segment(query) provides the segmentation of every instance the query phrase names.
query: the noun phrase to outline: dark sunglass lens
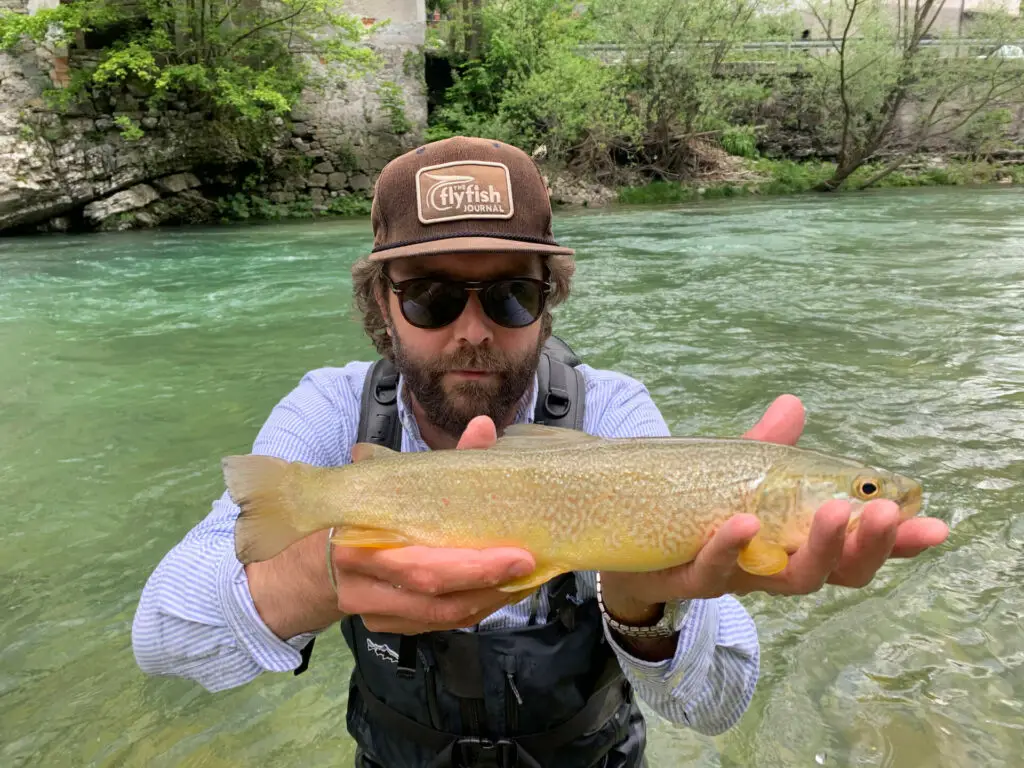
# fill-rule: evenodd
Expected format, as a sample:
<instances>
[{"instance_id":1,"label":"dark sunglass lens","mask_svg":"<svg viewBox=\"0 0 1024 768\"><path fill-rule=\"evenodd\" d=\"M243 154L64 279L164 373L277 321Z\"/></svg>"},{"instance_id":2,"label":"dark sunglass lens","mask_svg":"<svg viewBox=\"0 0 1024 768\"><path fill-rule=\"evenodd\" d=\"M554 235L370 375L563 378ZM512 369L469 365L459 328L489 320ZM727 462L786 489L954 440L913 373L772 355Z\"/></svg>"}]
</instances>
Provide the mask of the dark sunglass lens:
<instances>
[{"instance_id":1,"label":"dark sunglass lens","mask_svg":"<svg viewBox=\"0 0 1024 768\"><path fill-rule=\"evenodd\" d=\"M485 310L494 322L506 327L514 328L525 327L536 321L541 312L543 300L543 292L540 285L533 282L518 280L507 280L492 285L481 296Z\"/></svg>"},{"instance_id":2,"label":"dark sunglass lens","mask_svg":"<svg viewBox=\"0 0 1024 768\"><path fill-rule=\"evenodd\" d=\"M426 328L440 328L454 321L461 313L467 301L467 294L459 286L429 279L411 281L403 286L402 307L406 319L415 326Z\"/></svg>"}]
</instances>

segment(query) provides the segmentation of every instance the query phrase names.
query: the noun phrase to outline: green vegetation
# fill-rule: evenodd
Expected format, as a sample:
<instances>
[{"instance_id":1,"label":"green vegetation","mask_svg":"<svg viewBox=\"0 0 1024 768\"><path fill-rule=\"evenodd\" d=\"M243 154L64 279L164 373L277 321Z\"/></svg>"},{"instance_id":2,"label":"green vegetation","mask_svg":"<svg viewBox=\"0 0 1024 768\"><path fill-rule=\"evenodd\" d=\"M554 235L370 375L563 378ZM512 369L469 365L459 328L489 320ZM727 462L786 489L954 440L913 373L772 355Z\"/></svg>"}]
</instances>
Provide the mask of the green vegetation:
<instances>
[{"instance_id":1,"label":"green vegetation","mask_svg":"<svg viewBox=\"0 0 1024 768\"><path fill-rule=\"evenodd\" d=\"M1011 112L1024 102L1024 61L990 54L1006 42L1024 40L1024 20L996 10L973 16L966 34L988 41L984 50L958 45L935 27L940 0L891 3L880 0L805 0L780 13L770 0L594 0L581 5L570 0L492 0L485 4L447 1L440 4L458 11L431 43L455 63L455 82L431 117L428 139L468 133L492 136L542 154L555 165L610 185L638 177L669 196L697 194L688 187L716 168L706 148L710 141L730 155L754 160L768 133L802 135L814 155L837 158L835 163L777 164L764 182L705 186L704 196L754 189L761 193L815 189L826 191L938 179L941 174L897 173L902 166L937 142L983 156L1008 145ZM744 49L745 41L800 41L801 10L816 18L812 38L829 38L818 48L785 47ZM624 199L655 193L626 193Z\"/></svg>"},{"instance_id":2,"label":"green vegetation","mask_svg":"<svg viewBox=\"0 0 1024 768\"><path fill-rule=\"evenodd\" d=\"M321 212L315 211L312 197L302 196L290 203L276 203L260 195L243 193L235 193L216 201L218 216L222 222L254 220L274 220L304 218L313 218L319 216L362 217L369 216L371 208L371 199L361 195L343 195L329 199L325 211Z\"/></svg>"},{"instance_id":3,"label":"green vegetation","mask_svg":"<svg viewBox=\"0 0 1024 768\"><path fill-rule=\"evenodd\" d=\"M751 163L750 167L760 178L756 181L729 181L705 183L656 181L642 186L622 188L619 192L619 203L645 205L689 202L697 200L750 195L781 195L802 193L817 190L835 173L836 164L818 161L767 160L763 159ZM915 172L896 170L875 182L873 186L881 188L907 187L984 185L996 183L1024 184L1024 165L1005 167L986 161L958 161L939 167L924 168ZM865 164L850 176L851 187L857 188L881 170L885 164Z\"/></svg>"},{"instance_id":4,"label":"green vegetation","mask_svg":"<svg viewBox=\"0 0 1024 768\"><path fill-rule=\"evenodd\" d=\"M73 46L80 35L102 40L95 64L79 64L72 55L71 84L66 88L53 89L47 94L55 106L67 108L91 96L117 96L127 91L140 96L151 110L159 110L176 101L184 101L190 110L206 113L238 127L239 133L266 125L270 118L287 114L305 88L316 87L329 78L369 70L378 61L370 49L357 45L367 33L360 21L346 11L344 0L276 0L266 3L244 3L237 0L139 0L130 4L113 0L77 0L29 15L0 11L0 48L13 49L24 37L53 46ZM125 138L139 138L143 132L135 123L121 123Z\"/></svg>"},{"instance_id":5,"label":"green vegetation","mask_svg":"<svg viewBox=\"0 0 1024 768\"><path fill-rule=\"evenodd\" d=\"M784 4L769 0L427 0L427 10L441 9L450 18L429 33L428 48L450 60L454 81L429 119L426 141L464 133L502 139L533 153L551 168L622 190L623 202L948 183L1020 182L1024 171L996 166L991 155L1012 146L1012 118L1024 103L1024 60L994 54L1006 44L1024 41L1024 20L993 9L973 13L962 35L987 41L983 47L967 47L935 27L941 0L803 0ZM254 4L231 0L67 0L31 15L0 10L0 49L14 49L25 39L71 49L70 85L46 93L58 110L89 104L110 114L126 142L143 138L146 118L172 108L209 117L210 139L238 148L242 168L265 168L266 142L306 89L373 71L382 63L364 40L382 25L366 28L342 0L273 0ZM261 175L258 183L240 185L217 203L220 215L232 219L314 216L312 199L268 192ZM393 134L412 132L399 85L381 77L374 88ZM365 198L345 195L323 200L332 214L363 215L370 209ZM916 158L935 150L978 159L915 169ZM409 51L402 63L406 73L423 67L423 51ZM60 127L25 125L21 135L48 137ZM813 47L799 42L807 23ZM805 162L786 159L798 145Z\"/></svg>"}]
</instances>

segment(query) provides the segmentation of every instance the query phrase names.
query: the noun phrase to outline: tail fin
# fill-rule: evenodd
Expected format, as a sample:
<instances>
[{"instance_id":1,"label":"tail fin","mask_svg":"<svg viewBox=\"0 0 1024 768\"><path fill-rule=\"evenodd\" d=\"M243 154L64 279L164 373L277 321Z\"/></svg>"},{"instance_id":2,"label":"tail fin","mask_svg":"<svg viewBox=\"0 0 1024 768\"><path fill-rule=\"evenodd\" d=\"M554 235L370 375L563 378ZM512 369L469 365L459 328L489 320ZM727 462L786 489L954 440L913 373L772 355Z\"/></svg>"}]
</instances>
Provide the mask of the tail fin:
<instances>
[{"instance_id":1,"label":"tail fin","mask_svg":"<svg viewBox=\"0 0 1024 768\"><path fill-rule=\"evenodd\" d=\"M222 461L222 467L229 494L241 510L235 526L235 543L236 555L241 563L246 564L270 559L307 534L297 526L300 517L294 483L290 482L288 476L294 468L289 462L275 457L251 454L225 457Z\"/></svg>"}]
</instances>

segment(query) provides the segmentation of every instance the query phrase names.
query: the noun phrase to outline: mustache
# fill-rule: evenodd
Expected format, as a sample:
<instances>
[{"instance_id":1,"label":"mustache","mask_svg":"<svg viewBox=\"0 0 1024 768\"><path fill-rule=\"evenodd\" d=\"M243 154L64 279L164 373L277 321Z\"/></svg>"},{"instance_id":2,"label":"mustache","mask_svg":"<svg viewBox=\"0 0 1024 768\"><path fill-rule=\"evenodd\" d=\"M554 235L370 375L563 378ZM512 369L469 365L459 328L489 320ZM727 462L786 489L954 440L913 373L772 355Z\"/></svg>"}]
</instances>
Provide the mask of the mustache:
<instances>
[{"instance_id":1,"label":"mustache","mask_svg":"<svg viewBox=\"0 0 1024 768\"><path fill-rule=\"evenodd\" d=\"M431 361L429 365L431 372L442 374L451 370L472 369L500 372L506 371L513 367L508 357L489 346L480 346L476 347L466 346L458 349L448 356Z\"/></svg>"}]
</instances>

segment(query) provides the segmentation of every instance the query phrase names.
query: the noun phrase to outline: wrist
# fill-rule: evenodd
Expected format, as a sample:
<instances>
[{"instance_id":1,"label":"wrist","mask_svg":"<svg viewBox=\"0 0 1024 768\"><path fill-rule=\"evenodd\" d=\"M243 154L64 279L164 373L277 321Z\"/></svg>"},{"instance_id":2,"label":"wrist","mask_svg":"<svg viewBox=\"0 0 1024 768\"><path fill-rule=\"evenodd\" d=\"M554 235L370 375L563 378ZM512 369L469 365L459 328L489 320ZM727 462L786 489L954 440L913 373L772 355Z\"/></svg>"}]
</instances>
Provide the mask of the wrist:
<instances>
[{"instance_id":1,"label":"wrist","mask_svg":"<svg viewBox=\"0 0 1024 768\"><path fill-rule=\"evenodd\" d=\"M601 596L605 611L615 620L623 624L639 626L648 626L657 623L663 615L665 602L650 602L638 597L629 590L627 582L628 576L616 573L600 573Z\"/></svg>"},{"instance_id":2,"label":"wrist","mask_svg":"<svg viewBox=\"0 0 1024 768\"><path fill-rule=\"evenodd\" d=\"M265 624L280 638L286 640L299 634L322 629L344 616L338 607L337 593L331 583L325 557L328 533L324 531L305 537L270 560L248 564L245 571L254 606Z\"/></svg>"},{"instance_id":3,"label":"wrist","mask_svg":"<svg viewBox=\"0 0 1024 768\"><path fill-rule=\"evenodd\" d=\"M678 601L667 603L652 603L636 597L625 587L629 582L629 578L620 578L614 575L606 575L599 572L597 576L597 597L606 624L615 642L629 654L644 661L658 662L673 657L679 637L676 627L680 605ZM606 590L604 582L610 583L610 589Z\"/></svg>"}]
</instances>

